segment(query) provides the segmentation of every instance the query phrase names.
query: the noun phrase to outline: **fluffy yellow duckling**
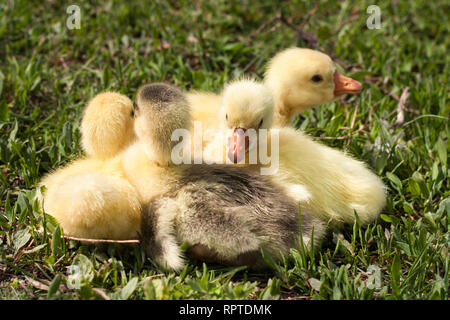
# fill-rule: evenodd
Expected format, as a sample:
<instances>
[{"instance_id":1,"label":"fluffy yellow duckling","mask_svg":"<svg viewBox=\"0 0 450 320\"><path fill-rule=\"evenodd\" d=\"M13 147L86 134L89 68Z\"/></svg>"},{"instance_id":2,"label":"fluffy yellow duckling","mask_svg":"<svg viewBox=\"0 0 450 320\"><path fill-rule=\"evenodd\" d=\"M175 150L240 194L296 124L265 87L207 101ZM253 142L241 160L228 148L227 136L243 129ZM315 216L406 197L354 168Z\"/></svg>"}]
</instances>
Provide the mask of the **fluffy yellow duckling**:
<instances>
[{"instance_id":1,"label":"fluffy yellow duckling","mask_svg":"<svg viewBox=\"0 0 450 320\"><path fill-rule=\"evenodd\" d=\"M287 254L290 248L295 247L294 235L298 234L299 229L297 204L279 188L263 177L237 167L210 165L173 165L172 160L173 133L177 130L188 131L190 124L189 105L180 89L167 85L157 83L143 86L139 89L136 98L137 105L135 127L139 143L129 148L124 155L124 170L140 194L145 205L143 211L142 226L143 244L148 254L161 265L177 270L183 269L185 263L178 245L186 241L191 246L190 253L199 258L232 265L245 264L255 268L262 268L265 264L260 254L260 249L264 248L276 258L280 258L279 252ZM313 227L316 245L322 237L325 229L324 223L312 217L305 207L302 213L303 239L309 243Z\"/></svg>"},{"instance_id":2,"label":"fluffy yellow duckling","mask_svg":"<svg viewBox=\"0 0 450 320\"><path fill-rule=\"evenodd\" d=\"M121 158L117 156L123 150L136 138L133 129L133 103L129 98L121 94L112 92L106 92L97 95L91 99L85 108L81 125L82 145L89 158L74 161L70 164L51 173L42 179L40 186L45 186L46 190L44 195L37 193L44 211L54 216L63 229L66 235L84 238L107 239L137 239L140 226L140 214L141 208L138 196L134 188L124 177L121 170Z\"/></svg>"},{"instance_id":3,"label":"fluffy yellow duckling","mask_svg":"<svg viewBox=\"0 0 450 320\"><path fill-rule=\"evenodd\" d=\"M82 146L89 158L75 161L63 168L59 169L43 178L40 185L47 187L44 195L39 194L40 203L46 213L51 214L63 228L66 235L84 238L107 239L137 239L140 228L141 208L140 196L124 176L122 168L122 158L121 153L135 140L133 103L129 98L121 94L112 92L104 92L91 99L85 108L81 124Z\"/></svg>"},{"instance_id":4,"label":"fluffy yellow duckling","mask_svg":"<svg viewBox=\"0 0 450 320\"><path fill-rule=\"evenodd\" d=\"M275 115L274 126L282 126L289 125L297 114L305 110L321 104L329 102L344 94L354 94L359 93L362 89L362 85L357 81L339 74L333 62L329 56L316 50L304 48L289 48L279 53L272 58L268 65L265 75L264 81L273 93L275 102Z\"/></svg>"},{"instance_id":5,"label":"fluffy yellow duckling","mask_svg":"<svg viewBox=\"0 0 450 320\"><path fill-rule=\"evenodd\" d=\"M91 99L85 108L81 124L81 138L82 146L85 152L89 157L94 158L105 159L113 157L126 148L135 138L133 127L133 103L129 98L121 94L113 92L104 92L97 95Z\"/></svg>"},{"instance_id":6,"label":"fluffy yellow duckling","mask_svg":"<svg viewBox=\"0 0 450 320\"><path fill-rule=\"evenodd\" d=\"M264 81L272 92L275 103L274 127L289 125L297 114L309 108L332 101L343 94L355 94L360 92L362 88L361 84L357 81L339 74L333 62L329 56L318 51L304 48L289 48L275 55L269 62L266 71ZM204 129L213 129L218 127L221 120L216 117L221 106L219 96L199 91L188 93L188 98L191 103L193 119L202 122Z\"/></svg>"},{"instance_id":7,"label":"fluffy yellow duckling","mask_svg":"<svg viewBox=\"0 0 450 320\"><path fill-rule=\"evenodd\" d=\"M69 236L84 238L125 240L130 239L137 239L140 227L141 207L138 197L134 188L124 177L121 170L120 158L115 157L105 161L94 159L83 159L77 160L66 166L57 170L43 178L39 185L40 187L45 186L45 191L43 195L38 192L38 199L45 213L52 215L63 229L65 234Z\"/></svg>"},{"instance_id":8,"label":"fluffy yellow duckling","mask_svg":"<svg viewBox=\"0 0 450 320\"><path fill-rule=\"evenodd\" d=\"M354 219L354 210L356 210L362 223L369 223L376 219L386 202L385 187L381 180L362 163L345 154L314 141L303 133L292 128L281 128L277 130L279 139L277 145L273 144L274 133L273 129L268 131L267 149L273 163L278 155L278 171L269 176L272 181L285 188L297 201L305 201L312 213L326 220L330 220L336 223L352 223ZM240 162L251 163L249 154L261 144L260 139L265 139L259 133L259 129L270 128L271 118L270 114L274 109L269 96L270 92L266 86L251 80L243 80L231 83L224 91L221 112L222 126L225 130L225 140L222 135L217 135L216 139L204 149L209 152L204 155L223 162L224 154L229 158L229 162ZM258 168L262 166L261 157L265 152L258 150L256 159ZM255 132L258 143L251 143L252 138L247 133L251 128Z\"/></svg>"}]
</instances>

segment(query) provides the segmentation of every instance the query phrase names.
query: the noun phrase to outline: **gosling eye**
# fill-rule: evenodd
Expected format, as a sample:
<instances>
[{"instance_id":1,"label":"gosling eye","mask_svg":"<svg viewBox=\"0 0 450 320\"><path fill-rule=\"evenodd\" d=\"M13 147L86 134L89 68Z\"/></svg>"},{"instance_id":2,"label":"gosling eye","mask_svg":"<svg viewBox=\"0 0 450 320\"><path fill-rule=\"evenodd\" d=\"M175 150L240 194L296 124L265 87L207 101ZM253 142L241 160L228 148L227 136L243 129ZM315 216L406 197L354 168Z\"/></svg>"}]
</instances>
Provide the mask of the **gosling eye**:
<instances>
[{"instance_id":1,"label":"gosling eye","mask_svg":"<svg viewBox=\"0 0 450 320\"><path fill-rule=\"evenodd\" d=\"M317 83L323 80L322 76L320 75L314 75L311 79L312 81Z\"/></svg>"},{"instance_id":2,"label":"gosling eye","mask_svg":"<svg viewBox=\"0 0 450 320\"><path fill-rule=\"evenodd\" d=\"M263 123L263 119L261 119L258 126L258 130L262 125Z\"/></svg>"},{"instance_id":3,"label":"gosling eye","mask_svg":"<svg viewBox=\"0 0 450 320\"><path fill-rule=\"evenodd\" d=\"M228 114L226 114L226 121L228 121Z\"/></svg>"}]
</instances>

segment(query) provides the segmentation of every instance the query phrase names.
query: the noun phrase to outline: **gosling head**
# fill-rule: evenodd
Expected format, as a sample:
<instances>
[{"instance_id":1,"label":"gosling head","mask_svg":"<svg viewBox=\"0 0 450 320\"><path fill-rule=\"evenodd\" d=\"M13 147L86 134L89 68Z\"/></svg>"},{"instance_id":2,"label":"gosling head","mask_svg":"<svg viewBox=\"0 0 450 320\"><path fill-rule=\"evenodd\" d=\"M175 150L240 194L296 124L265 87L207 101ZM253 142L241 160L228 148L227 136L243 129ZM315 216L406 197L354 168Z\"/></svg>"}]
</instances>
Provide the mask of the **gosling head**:
<instances>
[{"instance_id":1,"label":"gosling head","mask_svg":"<svg viewBox=\"0 0 450 320\"><path fill-rule=\"evenodd\" d=\"M329 56L318 51L304 48L290 48L279 53L269 62L265 77L265 83L272 90L277 106L277 112L290 121L295 116L300 112L306 109L325 103L329 102L344 94L356 94L361 92L362 88L361 83L355 80L344 76L338 73L334 64Z\"/></svg>"},{"instance_id":2,"label":"gosling head","mask_svg":"<svg viewBox=\"0 0 450 320\"><path fill-rule=\"evenodd\" d=\"M103 92L92 98L84 109L83 116L81 123L81 140L83 148L89 157L104 159L114 157L134 141L135 137L133 130L133 117L132 115L133 103L128 97L116 92Z\"/></svg>"},{"instance_id":3,"label":"gosling head","mask_svg":"<svg viewBox=\"0 0 450 320\"><path fill-rule=\"evenodd\" d=\"M259 137L259 129L267 129L271 127L274 111L274 104L271 92L265 85L252 80L240 80L231 83L226 86L222 94L222 106L220 113L221 120L226 129L227 141L227 155L231 162L237 163L244 159L246 152L256 148Z\"/></svg>"},{"instance_id":4,"label":"gosling head","mask_svg":"<svg viewBox=\"0 0 450 320\"><path fill-rule=\"evenodd\" d=\"M173 86L162 83L154 83L141 86L138 90L135 101L135 132L138 139L145 145L145 149L149 158L155 161L160 165L164 166L170 164L171 150L175 143L171 138L174 131L178 129L189 129L191 124L190 113L190 108L187 99L181 90Z\"/></svg>"}]
</instances>

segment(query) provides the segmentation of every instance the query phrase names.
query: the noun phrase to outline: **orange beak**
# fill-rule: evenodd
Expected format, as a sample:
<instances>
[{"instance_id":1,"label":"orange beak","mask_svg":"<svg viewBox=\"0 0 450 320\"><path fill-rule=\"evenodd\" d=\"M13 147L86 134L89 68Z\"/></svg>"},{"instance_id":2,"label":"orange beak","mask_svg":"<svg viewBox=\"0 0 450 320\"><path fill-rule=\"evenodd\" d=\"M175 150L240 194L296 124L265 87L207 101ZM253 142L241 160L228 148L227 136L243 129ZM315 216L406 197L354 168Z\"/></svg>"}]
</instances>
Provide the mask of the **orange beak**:
<instances>
[{"instance_id":1,"label":"orange beak","mask_svg":"<svg viewBox=\"0 0 450 320\"><path fill-rule=\"evenodd\" d=\"M232 136L228 138L228 147L227 145L228 153L228 159L234 163L239 163L245 156L246 151L249 147L249 137L245 134L247 130L244 128L236 128L234 131Z\"/></svg>"},{"instance_id":2,"label":"orange beak","mask_svg":"<svg viewBox=\"0 0 450 320\"><path fill-rule=\"evenodd\" d=\"M362 88L362 87L361 83L351 78L343 76L336 71L335 70L334 77L335 88L334 91L334 95L337 96L344 94L357 94L361 92Z\"/></svg>"}]
</instances>

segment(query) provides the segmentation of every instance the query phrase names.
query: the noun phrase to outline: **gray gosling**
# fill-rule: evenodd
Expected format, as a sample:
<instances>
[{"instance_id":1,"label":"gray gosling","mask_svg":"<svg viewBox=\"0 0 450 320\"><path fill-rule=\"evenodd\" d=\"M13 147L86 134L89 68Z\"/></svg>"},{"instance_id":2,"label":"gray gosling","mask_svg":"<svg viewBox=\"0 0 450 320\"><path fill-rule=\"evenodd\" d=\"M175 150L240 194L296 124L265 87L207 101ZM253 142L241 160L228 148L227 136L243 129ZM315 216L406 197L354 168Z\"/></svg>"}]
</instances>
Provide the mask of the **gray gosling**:
<instances>
[{"instance_id":1,"label":"gray gosling","mask_svg":"<svg viewBox=\"0 0 450 320\"><path fill-rule=\"evenodd\" d=\"M299 205L281 189L262 176L249 170L229 165L174 165L170 160L171 133L176 129L182 128L189 129L190 119L190 108L185 96L178 88L160 83L143 85L136 94L135 130L138 138L159 152L156 156L152 153L160 166L165 166L172 178L167 180L171 185L166 191L143 206L141 231L142 243L148 255L160 265L177 270L183 269L186 262L179 244L188 243L189 247L187 254L191 257L205 261L231 265L246 265L252 268L260 269L267 266L261 254L262 249L278 260L282 255L287 255L290 248L295 248L299 237ZM309 244L313 235L315 245L319 244L325 232L325 223L311 216L307 209L302 207L301 214L303 242Z\"/></svg>"}]
</instances>

